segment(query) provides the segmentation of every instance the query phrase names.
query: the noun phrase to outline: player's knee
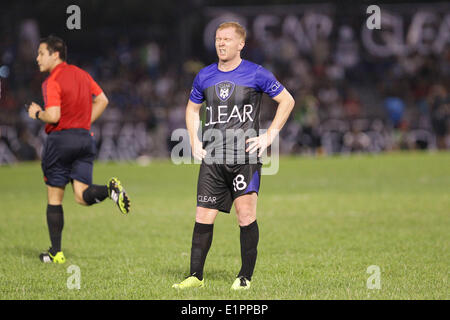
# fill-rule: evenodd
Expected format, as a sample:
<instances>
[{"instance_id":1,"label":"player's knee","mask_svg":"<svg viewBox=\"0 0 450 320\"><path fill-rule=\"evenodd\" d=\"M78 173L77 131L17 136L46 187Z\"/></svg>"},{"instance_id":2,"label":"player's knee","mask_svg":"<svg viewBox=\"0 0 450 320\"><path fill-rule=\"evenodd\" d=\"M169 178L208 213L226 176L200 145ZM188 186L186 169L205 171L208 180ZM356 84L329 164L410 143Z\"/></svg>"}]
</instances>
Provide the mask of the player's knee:
<instances>
[{"instance_id":1,"label":"player's knee","mask_svg":"<svg viewBox=\"0 0 450 320\"><path fill-rule=\"evenodd\" d=\"M196 211L196 222L206 224L213 224L217 215L217 211L216 209L212 209L202 208L198 207Z\"/></svg>"},{"instance_id":2,"label":"player's knee","mask_svg":"<svg viewBox=\"0 0 450 320\"><path fill-rule=\"evenodd\" d=\"M256 215L250 208L246 210L244 209L242 209L239 211L237 213L238 222L240 226L245 226L249 225L255 221L256 219Z\"/></svg>"}]
</instances>

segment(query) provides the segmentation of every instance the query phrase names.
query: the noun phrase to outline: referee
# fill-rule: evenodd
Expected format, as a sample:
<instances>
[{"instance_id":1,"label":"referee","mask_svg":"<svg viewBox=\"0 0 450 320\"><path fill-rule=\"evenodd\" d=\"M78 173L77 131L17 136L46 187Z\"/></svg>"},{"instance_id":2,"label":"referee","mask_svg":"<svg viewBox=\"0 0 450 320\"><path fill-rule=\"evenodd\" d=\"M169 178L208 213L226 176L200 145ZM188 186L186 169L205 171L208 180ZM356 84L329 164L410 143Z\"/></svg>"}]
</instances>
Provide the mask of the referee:
<instances>
[{"instance_id":1,"label":"referee","mask_svg":"<svg viewBox=\"0 0 450 320\"><path fill-rule=\"evenodd\" d=\"M62 232L64 224L63 208L62 203L66 184L71 182L76 202L82 205L89 206L102 201L109 197L116 203L123 214L127 214L130 209L130 199L117 178L111 178L106 185L92 185L93 163L96 153L96 148L94 140L89 131L92 123L99 118L107 106L108 100L100 87L87 72L66 62L67 49L63 40L53 35L40 40L37 61L40 71L51 73L42 85L44 108L33 102L28 109L29 117L45 122L45 131L48 135L44 147L42 158L42 169L47 189L48 202L46 214L51 243L49 250L40 254L40 260L45 263L65 263L65 257L61 249Z\"/></svg>"},{"instance_id":2,"label":"referee","mask_svg":"<svg viewBox=\"0 0 450 320\"><path fill-rule=\"evenodd\" d=\"M225 22L216 29L215 44L218 62L201 69L195 78L186 109L186 122L194 157L202 160L198 177L196 218L193 232L190 262L190 275L183 281L173 285L174 289L204 287L203 270L207 254L212 242L214 221L219 211L229 213L234 203L240 230L241 258L241 268L231 287L234 291L249 289L256 261L259 232L256 216L256 209L261 176L261 163L259 158L263 152L273 141L286 122L294 106L295 102L290 93L276 79L272 73L261 66L241 58L241 51L245 45L246 31L241 25L235 22ZM278 103L276 114L266 133L259 135L259 120L261 100L263 92ZM199 127L199 110L206 101L206 118L202 145L197 135ZM235 133L228 137L229 132Z\"/></svg>"}]
</instances>

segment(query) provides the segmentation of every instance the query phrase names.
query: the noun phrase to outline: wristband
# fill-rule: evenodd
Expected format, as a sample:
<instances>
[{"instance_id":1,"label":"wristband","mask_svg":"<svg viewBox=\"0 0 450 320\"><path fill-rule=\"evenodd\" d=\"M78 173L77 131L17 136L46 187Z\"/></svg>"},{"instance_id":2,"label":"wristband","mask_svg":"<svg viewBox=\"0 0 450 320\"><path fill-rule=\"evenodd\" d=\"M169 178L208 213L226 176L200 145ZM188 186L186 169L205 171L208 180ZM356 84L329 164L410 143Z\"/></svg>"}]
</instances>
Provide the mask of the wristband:
<instances>
[{"instance_id":1,"label":"wristband","mask_svg":"<svg viewBox=\"0 0 450 320\"><path fill-rule=\"evenodd\" d=\"M35 118L38 119L39 119L39 116L40 110L35 113Z\"/></svg>"}]
</instances>

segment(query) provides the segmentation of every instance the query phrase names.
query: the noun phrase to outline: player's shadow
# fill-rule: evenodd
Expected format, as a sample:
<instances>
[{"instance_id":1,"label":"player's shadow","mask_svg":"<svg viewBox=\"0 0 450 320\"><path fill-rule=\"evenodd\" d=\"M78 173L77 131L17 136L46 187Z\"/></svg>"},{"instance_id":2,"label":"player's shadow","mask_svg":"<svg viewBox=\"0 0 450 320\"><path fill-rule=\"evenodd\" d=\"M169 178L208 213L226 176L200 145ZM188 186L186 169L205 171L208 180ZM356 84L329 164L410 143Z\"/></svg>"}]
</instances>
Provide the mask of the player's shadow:
<instances>
[{"instance_id":1,"label":"player's shadow","mask_svg":"<svg viewBox=\"0 0 450 320\"><path fill-rule=\"evenodd\" d=\"M229 270L223 269L219 269L215 268L214 270L206 271L204 273L206 278L213 280L220 280L229 281L229 280L234 278L235 276L235 274Z\"/></svg>"},{"instance_id":2,"label":"player's shadow","mask_svg":"<svg viewBox=\"0 0 450 320\"><path fill-rule=\"evenodd\" d=\"M213 270L207 270L205 267L204 273L204 277L208 279L209 280L222 280L227 281L235 276L230 270L214 268ZM188 276L188 271L189 273L188 267L170 267L163 270L160 270L168 275L168 276L173 277L178 280L180 277L184 277Z\"/></svg>"}]
</instances>

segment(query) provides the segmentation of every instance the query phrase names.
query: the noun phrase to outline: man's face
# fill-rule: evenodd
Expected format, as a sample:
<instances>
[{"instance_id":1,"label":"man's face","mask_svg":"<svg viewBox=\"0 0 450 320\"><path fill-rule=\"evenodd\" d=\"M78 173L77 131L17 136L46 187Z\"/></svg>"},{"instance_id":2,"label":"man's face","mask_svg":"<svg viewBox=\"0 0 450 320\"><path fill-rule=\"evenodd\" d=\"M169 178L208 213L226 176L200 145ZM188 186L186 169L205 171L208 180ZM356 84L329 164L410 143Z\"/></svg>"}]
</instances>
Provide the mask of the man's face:
<instances>
[{"instance_id":1,"label":"man's face","mask_svg":"<svg viewBox=\"0 0 450 320\"><path fill-rule=\"evenodd\" d=\"M233 60L236 56L240 56L240 52L244 46L245 43L241 36L238 35L233 27L227 27L229 28L220 29L216 31L215 45L216 49L219 60L224 61L228 61Z\"/></svg>"},{"instance_id":2,"label":"man's face","mask_svg":"<svg viewBox=\"0 0 450 320\"><path fill-rule=\"evenodd\" d=\"M50 54L47 48L47 44L45 43L41 43L38 50L38 55L36 59L37 62L39 66L39 68L41 72L45 72L50 71L58 59L58 54L59 53L55 52L52 54Z\"/></svg>"}]
</instances>

